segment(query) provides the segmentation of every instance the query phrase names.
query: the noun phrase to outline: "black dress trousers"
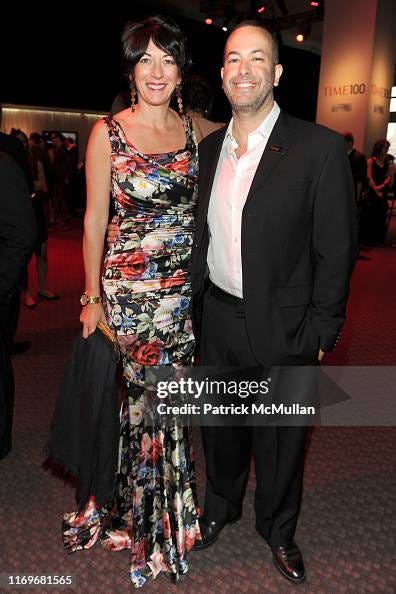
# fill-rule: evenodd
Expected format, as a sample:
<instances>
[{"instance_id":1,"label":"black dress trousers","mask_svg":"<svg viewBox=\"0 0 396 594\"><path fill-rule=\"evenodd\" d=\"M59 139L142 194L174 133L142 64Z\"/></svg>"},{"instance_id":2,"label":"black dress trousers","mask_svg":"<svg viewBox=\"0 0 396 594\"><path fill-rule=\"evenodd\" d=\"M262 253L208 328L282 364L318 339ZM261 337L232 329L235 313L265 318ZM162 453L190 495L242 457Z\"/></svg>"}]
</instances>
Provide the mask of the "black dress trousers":
<instances>
[{"instance_id":1,"label":"black dress trousers","mask_svg":"<svg viewBox=\"0 0 396 594\"><path fill-rule=\"evenodd\" d=\"M205 454L207 479L204 516L211 521L224 522L238 516L241 512L252 456L254 457L256 476L255 507L257 530L273 549L290 544L294 537L301 501L306 426L236 426L214 427L201 427ZM200 350L200 365L251 368L258 365L250 346L246 328L243 301L223 293L212 284L204 296Z\"/></svg>"},{"instance_id":2,"label":"black dress trousers","mask_svg":"<svg viewBox=\"0 0 396 594\"><path fill-rule=\"evenodd\" d=\"M9 305L0 303L0 459L5 457L11 449L12 445L12 432L14 401L14 394L15 390L14 377L11 361L11 354L12 340L15 333L18 317L20 292L18 291Z\"/></svg>"}]
</instances>

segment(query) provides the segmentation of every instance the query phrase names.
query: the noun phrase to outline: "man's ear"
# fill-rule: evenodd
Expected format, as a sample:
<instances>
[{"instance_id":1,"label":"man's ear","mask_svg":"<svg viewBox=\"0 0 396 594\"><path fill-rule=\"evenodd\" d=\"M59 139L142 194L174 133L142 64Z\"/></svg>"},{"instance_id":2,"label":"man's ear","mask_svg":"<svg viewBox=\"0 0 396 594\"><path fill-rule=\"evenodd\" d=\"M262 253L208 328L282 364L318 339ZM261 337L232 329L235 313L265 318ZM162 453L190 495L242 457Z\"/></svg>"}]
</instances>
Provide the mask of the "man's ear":
<instances>
[{"instance_id":1,"label":"man's ear","mask_svg":"<svg viewBox=\"0 0 396 594\"><path fill-rule=\"evenodd\" d=\"M276 64L275 67L275 73L274 82L274 86L278 86L280 78L283 72L283 66L280 64Z\"/></svg>"}]
</instances>

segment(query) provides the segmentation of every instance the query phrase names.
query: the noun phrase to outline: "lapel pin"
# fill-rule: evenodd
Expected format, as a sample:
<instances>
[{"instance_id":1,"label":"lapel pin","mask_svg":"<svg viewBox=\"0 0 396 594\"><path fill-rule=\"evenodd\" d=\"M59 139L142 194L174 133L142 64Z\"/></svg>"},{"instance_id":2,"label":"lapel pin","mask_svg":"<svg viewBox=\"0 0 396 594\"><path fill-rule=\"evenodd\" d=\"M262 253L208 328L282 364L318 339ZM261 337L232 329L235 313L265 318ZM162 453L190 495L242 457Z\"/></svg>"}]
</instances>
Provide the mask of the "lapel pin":
<instances>
[{"instance_id":1,"label":"lapel pin","mask_svg":"<svg viewBox=\"0 0 396 594\"><path fill-rule=\"evenodd\" d=\"M285 155L285 153L286 147L275 145L271 144L273 145L270 145L269 150L272 152L277 153L281 155Z\"/></svg>"}]
</instances>

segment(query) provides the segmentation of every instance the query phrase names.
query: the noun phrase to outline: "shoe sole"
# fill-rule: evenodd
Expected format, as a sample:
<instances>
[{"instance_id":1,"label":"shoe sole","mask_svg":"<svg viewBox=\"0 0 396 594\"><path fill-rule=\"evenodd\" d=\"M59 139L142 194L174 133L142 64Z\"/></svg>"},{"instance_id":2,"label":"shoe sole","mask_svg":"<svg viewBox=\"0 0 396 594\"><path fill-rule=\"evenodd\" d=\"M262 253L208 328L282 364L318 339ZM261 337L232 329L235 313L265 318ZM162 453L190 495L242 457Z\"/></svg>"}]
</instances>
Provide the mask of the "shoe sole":
<instances>
[{"instance_id":1,"label":"shoe sole","mask_svg":"<svg viewBox=\"0 0 396 594\"><path fill-rule=\"evenodd\" d=\"M37 294L39 299L41 299L49 301L56 301L60 299L60 297L56 295L52 296L54 297L49 297L38 292Z\"/></svg>"},{"instance_id":2,"label":"shoe sole","mask_svg":"<svg viewBox=\"0 0 396 594\"><path fill-rule=\"evenodd\" d=\"M219 537L221 532L223 529L218 532L218 533L214 539L212 539L209 543L196 546L196 544L194 545L193 550L199 551L207 548L216 543ZM230 526L237 523L241 519L242 515L241 515L236 518L226 523L223 528L227 527L225 526Z\"/></svg>"},{"instance_id":3,"label":"shoe sole","mask_svg":"<svg viewBox=\"0 0 396 594\"><path fill-rule=\"evenodd\" d=\"M291 577L283 571L281 567L277 564L275 557L273 557L273 561L274 565L279 572L289 581L292 583L297 584L304 582L306 579L306 575L305 573L303 577L296 579Z\"/></svg>"}]
</instances>

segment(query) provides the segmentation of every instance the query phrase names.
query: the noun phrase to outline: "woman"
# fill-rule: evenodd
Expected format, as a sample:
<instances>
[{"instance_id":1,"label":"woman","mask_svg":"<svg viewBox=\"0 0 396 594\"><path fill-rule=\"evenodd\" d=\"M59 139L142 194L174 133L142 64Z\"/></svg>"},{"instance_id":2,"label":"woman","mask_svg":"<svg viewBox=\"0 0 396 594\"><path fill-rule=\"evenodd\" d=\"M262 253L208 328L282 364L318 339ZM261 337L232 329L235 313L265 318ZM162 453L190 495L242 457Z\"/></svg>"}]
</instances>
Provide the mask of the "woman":
<instances>
[{"instance_id":1,"label":"woman","mask_svg":"<svg viewBox=\"0 0 396 594\"><path fill-rule=\"evenodd\" d=\"M371 157L367 161L367 166L368 188L366 198L362 206L360 229L361 240L365 243L374 245L385 243L387 226L387 216L388 204L386 194L392 183L392 177L389 172L389 163L386 157L390 144L386 139L380 139L374 143Z\"/></svg>"},{"instance_id":2,"label":"woman","mask_svg":"<svg viewBox=\"0 0 396 594\"><path fill-rule=\"evenodd\" d=\"M187 115L191 117L198 142L199 142L208 135L224 126L224 123L214 122L209 119L210 117L213 103L212 94L209 84L200 75L195 75L188 78L183 87L183 101Z\"/></svg>"},{"instance_id":3,"label":"woman","mask_svg":"<svg viewBox=\"0 0 396 594\"><path fill-rule=\"evenodd\" d=\"M59 296L47 289L48 258L48 237L47 220L45 214L45 209L48 198L49 189L48 187L49 159L45 151L41 146L42 138L40 134L34 132L29 135L29 152L35 191L35 196L33 201L33 205L35 212L38 231L38 237L34 252L36 257L36 267L38 283L38 289L37 293L39 298L51 301L59 299ZM33 296L30 288L31 282L28 270L26 278L26 284L24 288L24 303L26 307L31 308L36 307L36 301Z\"/></svg>"},{"instance_id":4,"label":"woman","mask_svg":"<svg viewBox=\"0 0 396 594\"><path fill-rule=\"evenodd\" d=\"M199 532L194 470L188 428L177 426L154 428L145 426L143 420L145 367L151 365L190 365L194 344L189 313L190 286L189 260L193 237L193 213L196 201L197 147L190 119L180 116L168 106L173 95L179 96L183 73L187 64L183 37L177 25L163 17L153 17L139 23L127 23L122 36L125 65L131 88L131 107L98 122L93 129L88 145L86 166L87 188L87 207L84 225L85 303L80 317L85 339L94 331L100 319L104 320L116 333L122 354L125 385L122 413L120 463L115 500L110 515L98 508L92 498L81 513L65 514L63 538L69 551L91 547L100 536L103 546L113 550L131 548L130 573L133 584L138 587L164 569L174 580L187 571L186 554L192 547ZM100 298L100 272L103 244L108 219L110 187L121 233L105 255L103 275L103 307Z\"/></svg>"}]
</instances>

